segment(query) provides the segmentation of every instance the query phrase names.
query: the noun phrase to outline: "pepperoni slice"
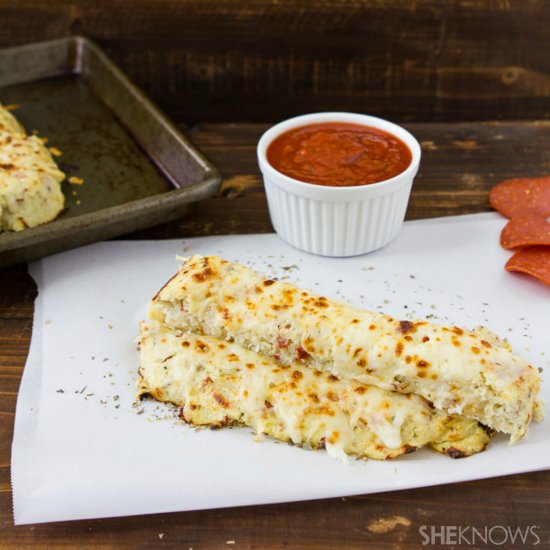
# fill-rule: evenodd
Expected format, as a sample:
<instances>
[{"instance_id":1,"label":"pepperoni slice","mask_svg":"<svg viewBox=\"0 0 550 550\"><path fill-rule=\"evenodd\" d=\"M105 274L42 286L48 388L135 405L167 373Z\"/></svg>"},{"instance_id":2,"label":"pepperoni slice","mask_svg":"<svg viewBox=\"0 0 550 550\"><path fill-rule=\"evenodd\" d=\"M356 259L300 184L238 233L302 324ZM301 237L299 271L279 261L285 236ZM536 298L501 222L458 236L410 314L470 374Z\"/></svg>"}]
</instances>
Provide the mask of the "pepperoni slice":
<instances>
[{"instance_id":1,"label":"pepperoni slice","mask_svg":"<svg viewBox=\"0 0 550 550\"><path fill-rule=\"evenodd\" d=\"M534 246L517 251L508 261L505 266L506 270L511 271L523 272L536 278L550 287L550 247L542 246Z\"/></svg>"},{"instance_id":2,"label":"pepperoni slice","mask_svg":"<svg viewBox=\"0 0 550 550\"><path fill-rule=\"evenodd\" d=\"M550 216L550 176L535 178L516 178L503 181L492 188L489 194L489 200L492 207L506 217L511 218L528 214L538 214L542 216Z\"/></svg>"},{"instance_id":3,"label":"pepperoni slice","mask_svg":"<svg viewBox=\"0 0 550 550\"><path fill-rule=\"evenodd\" d=\"M514 218L509 221L502 231L500 241L503 248L509 249L522 248L527 246L542 245L546 245L550 246L550 224L547 219L543 216L532 214Z\"/></svg>"}]
</instances>

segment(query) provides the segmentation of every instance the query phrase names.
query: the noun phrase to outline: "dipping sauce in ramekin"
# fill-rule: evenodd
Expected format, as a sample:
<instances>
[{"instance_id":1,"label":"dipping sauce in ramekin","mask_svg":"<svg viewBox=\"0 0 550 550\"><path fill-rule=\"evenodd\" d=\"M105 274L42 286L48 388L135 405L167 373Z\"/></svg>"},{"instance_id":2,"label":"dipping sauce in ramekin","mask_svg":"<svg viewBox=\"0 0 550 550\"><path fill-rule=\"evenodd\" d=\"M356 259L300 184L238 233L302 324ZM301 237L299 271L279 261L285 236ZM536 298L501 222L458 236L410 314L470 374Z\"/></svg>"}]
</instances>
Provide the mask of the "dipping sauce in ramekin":
<instances>
[{"instance_id":1,"label":"dipping sauce in ramekin","mask_svg":"<svg viewBox=\"0 0 550 550\"><path fill-rule=\"evenodd\" d=\"M308 183L337 187L366 185L390 179L401 173L410 165L412 158L411 151L403 141L388 132L374 127L351 123L334 121L305 125L285 132L272 141L266 152L267 160L275 169L289 177Z\"/></svg>"},{"instance_id":2,"label":"dipping sauce in ramekin","mask_svg":"<svg viewBox=\"0 0 550 550\"><path fill-rule=\"evenodd\" d=\"M413 180L418 170L421 154L420 145L414 137L402 127L377 117L354 113L329 112L304 115L283 121L271 127L262 136L257 147L258 161L263 177L271 220L276 231L287 242L299 249L316 254L339 257L352 256L373 251L387 244L396 237L403 223Z\"/></svg>"}]
</instances>

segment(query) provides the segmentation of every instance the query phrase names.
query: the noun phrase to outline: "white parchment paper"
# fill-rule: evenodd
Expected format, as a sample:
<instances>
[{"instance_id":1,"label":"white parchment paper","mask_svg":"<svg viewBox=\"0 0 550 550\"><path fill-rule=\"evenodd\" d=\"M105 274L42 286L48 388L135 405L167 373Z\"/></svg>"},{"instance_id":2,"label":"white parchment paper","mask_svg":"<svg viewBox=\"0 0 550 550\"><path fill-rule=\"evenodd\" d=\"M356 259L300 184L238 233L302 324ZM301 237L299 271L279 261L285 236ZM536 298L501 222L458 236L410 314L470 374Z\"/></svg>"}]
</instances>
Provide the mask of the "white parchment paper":
<instances>
[{"instance_id":1,"label":"white parchment paper","mask_svg":"<svg viewBox=\"0 0 550 550\"><path fill-rule=\"evenodd\" d=\"M516 353L550 372L550 289L527 277L505 273L503 266L510 254L499 247L499 233L505 222L500 216L488 214L406 224L398 239L384 249L368 255L345 259L321 258L296 251L274 235L225 236L184 240L99 243L32 263L30 270L38 285L31 349L19 392L12 457L15 524L188 510L311 499L411 488L550 468L550 432L548 420L532 427L528 438L510 447L505 437L497 437L486 452L459 461L425 450L388 462L352 460L345 465L322 452L307 451L267 439L257 443L249 429L196 430L178 421L173 410L155 402L134 403L138 356L134 342L149 299L178 268L175 255L215 254L244 263L271 276L282 277L330 297L345 298L358 305L406 318L427 317L468 327L484 324L511 341ZM549 381L543 384L543 396L549 402Z\"/></svg>"}]
</instances>

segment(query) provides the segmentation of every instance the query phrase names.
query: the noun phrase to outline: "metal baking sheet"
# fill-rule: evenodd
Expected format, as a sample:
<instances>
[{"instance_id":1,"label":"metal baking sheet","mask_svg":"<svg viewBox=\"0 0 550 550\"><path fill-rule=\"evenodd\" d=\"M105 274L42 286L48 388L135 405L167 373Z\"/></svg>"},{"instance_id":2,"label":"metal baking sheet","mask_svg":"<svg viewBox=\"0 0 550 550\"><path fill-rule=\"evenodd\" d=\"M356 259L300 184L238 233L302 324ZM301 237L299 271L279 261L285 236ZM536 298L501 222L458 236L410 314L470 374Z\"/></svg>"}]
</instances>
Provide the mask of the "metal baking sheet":
<instances>
[{"instance_id":1,"label":"metal baking sheet","mask_svg":"<svg viewBox=\"0 0 550 550\"><path fill-rule=\"evenodd\" d=\"M55 159L67 176L62 188L66 198L66 207L56 220L25 231L0 233L0 267L4 267L180 218L190 203L213 195L219 188L221 181L218 171L154 105L124 75L96 45L81 36L0 50L0 101L14 108L13 113L27 130L47 139L47 147L53 147L63 154ZM80 186L68 182L72 175L85 181Z\"/></svg>"}]
</instances>

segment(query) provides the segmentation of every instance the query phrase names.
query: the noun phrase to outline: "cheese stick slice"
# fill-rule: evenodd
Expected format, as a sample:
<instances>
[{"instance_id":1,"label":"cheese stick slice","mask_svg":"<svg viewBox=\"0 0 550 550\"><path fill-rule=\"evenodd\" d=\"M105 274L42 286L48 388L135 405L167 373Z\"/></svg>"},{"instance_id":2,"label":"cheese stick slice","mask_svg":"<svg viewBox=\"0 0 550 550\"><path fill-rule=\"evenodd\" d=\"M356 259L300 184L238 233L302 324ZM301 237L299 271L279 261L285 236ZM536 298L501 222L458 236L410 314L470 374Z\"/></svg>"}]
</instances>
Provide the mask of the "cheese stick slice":
<instances>
[{"instance_id":1,"label":"cheese stick slice","mask_svg":"<svg viewBox=\"0 0 550 550\"><path fill-rule=\"evenodd\" d=\"M393 393L348 380L298 364L283 365L236 345L209 337L169 330L156 323L142 323L140 343L141 357L139 397L149 396L181 407L181 416L186 422L201 426L220 427L233 424L251 426L258 434L267 434L277 439L312 448L325 447L330 455L345 459L346 454L362 458L390 459L428 445L455 458L467 456L485 449L491 437L478 422L436 411L420 396Z\"/></svg>"},{"instance_id":2,"label":"cheese stick slice","mask_svg":"<svg viewBox=\"0 0 550 550\"><path fill-rule=\"evenodd\" d=\"M24 136L27 134L22 126L13 115L10 111L8 111L0 102L0 132L5 132L17 135Z\"/></svg>"},{"instance_id":3,"label":"cheese stick slice","mask_svg":"<svg viewBox=\"0 0 550 550\"><path fill-rule=\"evenodd\" d=\"M19 133L15 134L0 131L0 230L17 231L36 226L52 220L63 210L65 201L60 184L66 175L59 169L41 140L35 136L27 136Z\"/></svg>"},{"instance_id":4,"label":"cheese stick slice","mask_svg":"<svg viewBox=\"0 0 550 550\"><path fill-rule=\"evenodd\" d=\"M511 352L507 345L488 332L477 333L452 326L435 325L425 321L398 320L384 314L363 310L313 294L289 284L264 277L243 266L214 257L192 256L150 303L150 317L173 329L180 329L228 340L286 364L298 361L314 369L329 372L339 377L352 377L362 383L388 390L421 395L438 409L474 419L495 430L510 434L512 442L524 435L532 418L541 414L537 399L540 383L538 371Z\"/></svg>"}]
</instances>

